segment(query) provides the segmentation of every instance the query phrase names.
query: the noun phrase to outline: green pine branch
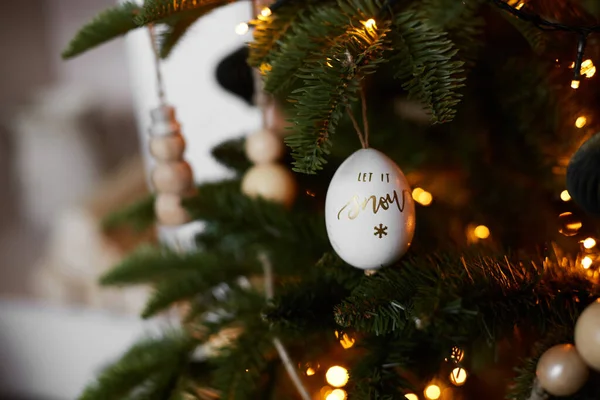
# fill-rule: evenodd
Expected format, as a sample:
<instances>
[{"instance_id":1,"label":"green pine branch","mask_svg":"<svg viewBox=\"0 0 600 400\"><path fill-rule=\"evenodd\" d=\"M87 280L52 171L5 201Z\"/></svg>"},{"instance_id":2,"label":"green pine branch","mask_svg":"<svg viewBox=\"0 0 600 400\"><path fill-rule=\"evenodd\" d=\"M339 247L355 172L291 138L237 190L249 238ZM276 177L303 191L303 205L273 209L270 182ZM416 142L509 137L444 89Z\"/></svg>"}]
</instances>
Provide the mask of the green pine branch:
<instances>
[{"instance_id":1,"label":"green pine branch","mask_svg":"<svg viewBox=\"0 0 600 400\"><path fill-rule=\"evenodd\" d=\"M103 12L82 28L71 41L62 54L62 58L72 58L92 48L123 35L132 30L136 29L138 26L135 21L136 16L140 14L141 8L133 2L128 1Z\"/></svg>"},{"instance_id":2,"label":"green pine branch","mask_svg":"<svg viewBox=\"0 0 600 400\"><path fill-rule=\"evenodd\" d=\"M130 227L137 231L142 231L152 226L156 220L154 209L154 203L155 199L154 195L149 195L144 198L136 202L126 206L121 209L111 213L105 217L102 222L103 228L107 230L115 229L126 226Z\"/></svg>"},{"instance_id":3,"label":"green pine branch","mask_svg":"<svg viewBox=\"0 0 600 400\"><path fill-rule=\"evenodd\" d=\"M197 343L194 339L180 332L173 332L158 338L144 339L136 344L115 363L104 370L99 376L96 381L88 386L80 396L78 400L100 400L130 398L140 398L139 393L146 393L142 398L159 399L168 398L177 387L178 376L182 374Z\"/></svg>"},{"instance_id":4,"label":"green pine branch","mask_svg":"<svg viewBox=\"0 0 600 400\"><path fill-rule=\"evenodd\" d=\"M223 142L213 148L211 152L212 156L222 165L232 170L241 175L253 165L248 159L245 153L245 144L246 138L242 136L241 138L231 139Z\"/></svg>"},{"instance_id":5,"label":"green pine branch","mask_svg":"<svg viewBox=\"0 0 600 400\"><path fill-rule=\"evenodd\" d=\"M136 18L137 25L146 25L152 23L161 22L169 18L176 16L195 16L200 17L215 9L236 1L237 0L197 0L193 1L185 0L146 0L141 11Z\"/></svg>"},{"instance_id":6,"label":"green pine branch","mask_svg":"<svg viewBox=\"0 0 600 400\"><path fill-rule=\"evenodd\" d=\"M420 101L431 114L432 123L442 123L451 121L456 113L455 108L462 96L458 91L463 85L463 62L452 60L457 52L452 43L444 32L435 30L416 17L415 12L401 12L395 19L392 33L390 35L396 54L390 62L398 68L395 77L403 81L403 88L409 92L409 96Z\"/></svg>"}]
</instances>

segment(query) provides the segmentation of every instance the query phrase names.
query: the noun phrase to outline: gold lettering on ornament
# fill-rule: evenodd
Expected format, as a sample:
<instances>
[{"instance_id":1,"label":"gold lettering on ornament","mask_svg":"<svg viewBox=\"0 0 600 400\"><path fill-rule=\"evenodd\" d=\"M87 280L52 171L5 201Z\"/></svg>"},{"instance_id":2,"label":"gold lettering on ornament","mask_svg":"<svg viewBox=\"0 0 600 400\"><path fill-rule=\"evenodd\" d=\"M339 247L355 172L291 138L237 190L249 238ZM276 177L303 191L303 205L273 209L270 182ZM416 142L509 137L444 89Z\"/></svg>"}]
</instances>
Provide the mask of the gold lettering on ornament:
<instances>
[{"instance_id":1,"label":"gold lettering on ornament","mask_svg":"<svg viewBox=\"0 0 600 400\"><path fill-rule=\"evenodd\" d=\"M346 210L348 219L353 220L357 218L361 212L366 210L370 202L372 208L373 214L377 214L381 209L388 210L391 205L395 204L399 211L403 212L405 206L407 190L401 190L401 202L399 196L395 189L392 194L386 194L386 196L377 198L377 196L373 195L363 199L362 202L358 195L353 196L350 201L345 204L339 211L337 215L337 219L340 220L343 212Z\"/></svg>"}]
</instances>

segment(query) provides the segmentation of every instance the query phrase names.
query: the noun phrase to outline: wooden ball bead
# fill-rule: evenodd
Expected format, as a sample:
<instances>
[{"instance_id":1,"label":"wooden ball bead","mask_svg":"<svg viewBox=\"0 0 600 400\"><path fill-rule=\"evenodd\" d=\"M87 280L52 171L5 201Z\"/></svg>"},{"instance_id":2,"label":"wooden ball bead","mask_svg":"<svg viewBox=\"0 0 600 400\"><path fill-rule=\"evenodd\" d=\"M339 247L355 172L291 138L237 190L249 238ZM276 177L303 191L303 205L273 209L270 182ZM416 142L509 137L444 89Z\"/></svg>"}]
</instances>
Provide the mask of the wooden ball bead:
<instances>
[{"instance_id":1,"label":"wooden ball bead","mask_svg":"<svg viewBox=\"0 0 600 400\"><path fill-rule=\"evenodd\" d=\"M242 192L250 197L259 197L285 205L289 207L293 204L297 191L297 186L295 178L292 172L280 164L264 164L254 166L247 171L242 182Z\"/></svg>"},{"instance_id":2,"label":"wooden ball bead","mask_svg":"<svg viewBox=\"0 0 600 400\"><path fill-rule=\"evenodd\" d=\"M155 212L158 222L163 225L181 225L190 221L189 213L181 206L181 197L173 194L158 194L154 203Z\"/></svg>"},{"instance_id":3,"label":"wooden ball bead","mask_svg":"<svg viewBox=\"0 0 600 400\"><path fill-rule=\"evenodd\" d=\"M285 146L282 139L269 130L260 130L255 133L250 135L246 138L245 147L246 154L249 160L256 164L260 164L273 163L282 157L285 151Z\"/></svg>"},{"instance_id":4,"label":"wooden ball bead","mask_svg":"<svg viewBox=\"0 0 600 400\"><path fill-rule=\"evenodd\" d=\"M577 321L575 327L575 344L583 359L588 366L600 372L600 300L597 300L591 304L582 312Z\"/></svg>"},{"instance_id":5,"label":"wooden ball bead","mask_svg":"<svg viewBox=\"0 0 600 400\"><path fill-rule=\"evenodd\" d=\"M160 193L166 193L182 195L190 190L193 184L193 177L191 167L185 162L181 161L179 162L159 163L154 169L152 175L152 180L155 190Z\"/></svg>"},{"instance_id":6,"label":"wooden ball bead","mask_svg":"<svg viewBox=\"0 0 600 400\"><path fill-rule=\"evenodd\" d=\"M170 135L168 136L150 138L150 152L157 161L164 162L177 161L182 159L185 149L185 141L182 135Z\"/></svg>"},{"instance_id":7,"label":"wooden ball bead","mask_svg":"<svg viewBox=\"0 0 600 400\"><path fill-rule=\"evenodd\" d=\"M567 396L572 395L580 390L587 381L589 374L589 370L574 345L569 344L562 344L553 347L546 351L541 357L538 362L536 372L540 385L545 391L554 396Z\"/></svg>"}]
</instances>

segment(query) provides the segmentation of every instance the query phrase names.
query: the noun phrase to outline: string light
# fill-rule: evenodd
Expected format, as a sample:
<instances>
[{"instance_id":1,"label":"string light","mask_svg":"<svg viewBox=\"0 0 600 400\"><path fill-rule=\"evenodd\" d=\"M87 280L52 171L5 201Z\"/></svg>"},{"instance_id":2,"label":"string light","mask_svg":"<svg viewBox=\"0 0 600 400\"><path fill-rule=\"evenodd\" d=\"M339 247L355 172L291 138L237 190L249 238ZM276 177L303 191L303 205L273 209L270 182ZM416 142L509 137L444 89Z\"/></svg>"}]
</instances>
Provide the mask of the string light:
<instances>
[{"instance_id":1,"label":"string light","mask_svg":"<svg viewBox=\"0 0 600 400\"><path fill-rule=\"evenodd\" d=\"M466 382L468 374L464 368L463 368L458 367L453 369L450 375L450 381L456 386L462 386Z\"/></svg>"},{"instance_id":2,"label":"string light","mask_svg":"<svg viewBox=\"0 0 600 400\"><path fill-rule=\"evenodd\" d=\"M235 29L235 33L241 36L241 35L245 35L249 30L249 26L246 22L242 22L238 24Z\"/></svg>"},{"instance_id":3,"label":"string light","mask_svg":"<svg viewBox=\"0 0 600 400\"><path fill-rule=\"evenodd\" d=\"M268 7L266 7L261 10L261 15L266 18L272 15L272 12L270 8Z\"/></svg>"},{"instance_id":4,"label":"string light","mask_svg":"<svg viewBox=\"0 0 600 400\"><path fill-rule=\"evenodd\" d=\"M331 385L335 387L341 387L345 386L348 382L349 378L348 372L346 368L339 366L330 367L326 373L326 381Z\"/></svg>"},{"instance_id":5,"label":"string light","mask_svg":"<svg viewBox=\"0 0 600 400\"><path fill-rule=\"evenodd\" d=\"M561 200L565 202L567 202L571 200L571 197L568 191L569 190L563 190L560 195Z\"/></svg>"},{"instance_id":6,"label":"string light","mask_svg":"<svg viewBox=\"0 0 600 400\"><path fill-rule=\"evenodd\" d=\"M583 128L587 123L587 119L584 115L580 116L576 119L575 126L578 128Z\"/></svg>"},{"instance_id":7,"label":"string light","mask_svg":"<svg viewBox=\"0 0 600 400\"><path fill-rule=\"evenodd\" d=\"M340 343L344 349L348 349L354 346L355 340L352 338L351 338L346 334L345 333L340 341Z\"/></svg>"},{"instance_id":8,"label":"string light","mask_svg":"<svg viewBox=\"0 0 600 400\"><path fill-rule=\"evenodd\" d=\"M596 240L590 237L591 238L586 238L583 242L583 244L584 248L589 249L594 248L592 247L596 246Z\"/></svg>"},{"instance_id":9,"label":"string light","mask_svg":"<svg viewBox=\"0 0 600 400\"><path fill-rule=\"evenodd\" d=\"M306 375L308 376L312 376L315 375L316 371L313 368L309 367L306 371Z\"/></svg>"},{"instance_id":10,"label":"string light","mask_svg":"<svg viewBox=\"0 0 600 400\"><path fill-rule=\"evenodd\" d=\"M432 194L428 192L421 188L415 188L412 193L412 196L415 201L424 206L429 206L432 202L433 199Z\"/></svg>"},{"instance_id":11,"label":"string light","mask_svg":"<svg viewBox=\"0 0 600 400\"><path fill-rule=\"evenodd\" d=\"M582 260L581 262L584 269L589 269L593 262L593 261L589 256L585 256Z\"/></svg>"},{"instance_id":12,"label":"string light","mask_svg":"<svg viewBox=\"0 0 600 400\"><path fill-rule=\"evenodd\" d=\"M405 397L407 400L419 400L418 396L416 394L410 393L408 394L406 394Z\"/></svg>"},{"instance_id":13,"label":"string light","mask_svg":"<svg viewBox=\"0 0 600 400\"><path fill-rule=\"evenodd\" d=\"M464 350L457 346L453 346L451 350L451 354L450 357L456 362L460 362L463 360L464 356Z\"/></svg>"},{"instance_id":14,"label":"string light","mask_svg":"<svg viewBox=\"0 0 600 400\"><path fill-rule=\"evenodd\" d=\"M487 239L490 235L490 231L488 227L484 225L480 225L476 227L475 228L473 232L475 236L479 239Z\"/></svg>"},{"instance_id":15,"label":"string light","mask_svg":"<svg viewBox=\"0 0 600 400\"><path fill-rule=\"evenodd\" d=\"M345 400L347 396L347 392L341 389L336 389L327 395L326 400Z\"/></svg>"},{"instance_id":16,"label":"string light","mask_svg":"<svg viewBox=\"0 0 600 400\"><path fill-rule=\"evenodd\" d=\"M590 59L586 59L588 60L583 61L580 69L580 74L587 77L588 78L590 78L594 76L596 72L596 68L592 60ZM575 68L575 62L572 62L570 66L569 65L570 70Z\"/></svg>"},{"instance_id":17,"label":"string light","mask_svg":"<svg viewBox=\"0 0 600 400\"><path fill-rule=\"evenodd\" d=\"M438 385L434 385L432 384L427 387L424 392L426 398L433 400L438 400L441 395L441 390Z\"/></svg>"},{"instance_id":18,"label":"string light","mask_svg":"<svg viewBox=\"0 0 600 400\"><path fill-rule=\"evenodd\" d=\"M365 21L361 21L361 22L365 27L368 31L373 31L377 29L376 22L373 18L372 18Z\"/></svg>"},{"instance_id":19,"label":"string light","mask_svg":"<svg viewBox=\"0 0 600 400\"><path fill-rule=\"evenodd\" d=\"M576 89L578 89L580 85L580 81L576 80L572 80L571 84L571 88Z\"/></svg>"}]
</instances>

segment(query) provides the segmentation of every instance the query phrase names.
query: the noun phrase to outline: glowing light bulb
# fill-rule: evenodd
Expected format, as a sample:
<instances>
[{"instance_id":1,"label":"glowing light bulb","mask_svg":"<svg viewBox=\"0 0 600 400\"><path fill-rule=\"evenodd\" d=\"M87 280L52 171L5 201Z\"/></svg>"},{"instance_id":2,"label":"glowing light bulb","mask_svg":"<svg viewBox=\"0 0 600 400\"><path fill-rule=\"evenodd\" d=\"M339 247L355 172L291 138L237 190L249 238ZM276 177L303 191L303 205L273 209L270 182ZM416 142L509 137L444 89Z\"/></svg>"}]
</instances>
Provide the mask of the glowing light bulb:
<instances>
[{"instance_id":1,"label":"glowing light bulb","mask_svg":"<svg viewBox=\"0 0 600 400\"><path fill-rule=\"evenodd\" d=\"M341 387L345 386L348 382L349 378L348 372L346 368L339 366L333 366L327 370L326 375L326 381L331 385L335 387Z\"/></svg>"},{"instance_id":2,"label":"glowing light bulb","mask_svg":"<svg viewBox=\"0 0 600 400\"><path fill-rule=\"evenodd\" d=\"M268 7L266 7L261 10L261 15L266 18L272 15L272 12L270 8Z\"/></svg>"},{"instance_id":3,"label":"glowing light bulb","mask_svg":"<svg viewBox=\"0 0 600 400\"><path fill-rule=\"evenodd\" d=\"M352 337L351 339L347 334L344 334L342 338L341 340L340 338L340 343L344 349L348 349L354 346L355 341Z\"/></svg>"},{"instance_id":4,"label":"glowing light bulb","mask_svg":"<svg viewBox=\"0 0 600 400\"><path fill-rule=\"evenodd\" d=\"M456 362L460 362L463 360L464 356L464 350L457 346L453 346L451 350L451 358Z\"/></svg>"},{"instance_id":5,"label":"glowing light bulb","mask_svg":"<svg viewBox=\"0 0 600 400\"><path fill-rule=\"evenodd\" d=\"M424 393L426 398L433 400L437 400L441 395L441 389L436 385L430 385L425 389Z\"/></svg>"},{"instance_id":6,"label":"glowing light bulb","mask_svg":"<svg viewBox=\"0 0 600 400\"><path fill-rule=\"evenodd\" d=\"M591 238L586 238L583 242L583 244L584 248L589 249L593 248L596 244L596 240L590 237Z\"/></svg>"},{"instance_id":7,"label":"glowing light bulb","mask_svg":"<svg viewBox=\"0 0 600 400\"><path fill-rule=\"evenodd\" d=\"M586 59L588 60L583 61L580 72L582 72L580 73L588 78L594 77L593 76L595 75L596 69L591 59Z\"/></svg>"},{"instance_id":8,"label":"glowing light bulb","mask_svg":"<svg viewBox=\"0 0 600 400\"><path fill-rule=\"evenodd\" d=\"M410 393L408 394L406 394L405 397L407 400L419 400L418 396L416 394Z\"/></svg>"},{"instance_id":9,"label":"glowing light bulb","mask_svg":"<svg viewBox=\"0 0 600 400\"><path fill-rule=\"evenodd\" d=\"M361 21L367 30L373 30L377 29L376 22L373 18L372 18L365 21Z\"/></svg>"},{"instance_id":10,"label":"glowing light bulb","mask_svg":"<svg viewBox=\"0 0 600 400\"><path fill-rule=\"evenodd\" d=\"M415 201L418 201L419 196L425 191L422 188L418 187L412 191L412 196Z\"/></svg>"},{"instance_id":11,"label":"glowing light bulb","mask_svg":"<svg viewBox=\"0 0 600 400\"><path fill-rule=\"evenodd\" d=\"M315 375L316 371L312 368L309 367L306 371L306 374L307 376L311 376Z\"/></svg>"},{"instance_id":12,"label":"glowing light bulb","mask_svg":"<svg viewBox=\"0 0 600 400\"><path fill-rule=\"evenodd\" d=\"M574 89L578 89L580 85L580 81L576 80L572 80L571 85L572 88Z\"/></svg>"},{"instance_id":13,"label":"glowing light bulb","mask_svg":"<svg viewBox=\"0 0 600 400\"><path fill-rule=\"evenodd\" d=\"M576 119L575 126L578 128L583 128L587 123L587 119L584 115L580 116Z\"/></svg>"},{"instance_id":14,"label":"glowing light bulb","mask_svg":"<svg viewBox=\"0 0 600 400\"><path fill-rule=\"evenodd\" d=\"M484 225L480 225L474 228L474 235L479 239L487 239L490 235L490 231L488 227Z\"/></svg>"},{"instance_id":15,"label":"glowing light bulb","mask_svg":"<svg viewBox=\"0 0 600 400\"><path fill-rule=\"evenodd\" d=\"M347 396L347 392L341 389L336 389L327 395L326 400L345 400Z\"/></svg>"},{"instance_id":16,"label":"glowing light bulb","mask_svg":"<svg viewBox=\"0 0 600 400\"><path fill-rule=\"evenodd\" d=\"M463 368L458 367L453 369L450 375L450 380L453 384L457 386L461 386L466 382L468 374L464 368Z\"/></svg>"},{"instance_id":17,"label":"glowing light bulb","mask_svg":"<svg viewBox=\"0 0 600 400\"><path fill-rule=\"evenodd\" d=\"M593 260L588 256L587 256L583 258L581 262L584 269L589 269L593 262Z\"/></svg>"},{"instance_id":18,"label":"glowing light bulb","mask_svg":"<svg viewBox=\"0 0 600 400\"><path fill-rule=\"evenodd\" d=\"M587 70L586 74L585 74L587 78L590 78L594 76L596 72L596 67L594 66Z\"/></svg>"},{"instance_id":19,"label":"glowing light bulb","mask_svg":"<svg viewBox=\"0 0 600 400\"><path fill-rule=\"evenodd\" d=\"M243 22L242 22L238 24L235 29L235 33L241 36L241 35L245 35L249 30L249 27L247 23Z\"/></svg>"},{"instance_id":20,"label":"glowing light bulb","mask_svg":"<svg viewBox=\"0 0 600 400\"><path fill-rule=\"evenodd\" d=\"M431 194L432 193L426 192L428 191L423 191L418 197L417 202L424 206L429 206L432 202L433 198Z\"/></svg>"},{"instance_id":21,"label":"glowing light bulb","mask_svg":"<svg viewBox=\"0 0 600 400\"><path fill-rule=\"evenodd\" d=\"M563 190L560 195L561 200L565 202L570 201L571 199L571 197L568 191L569 190Z\"/></svg>"}]
</instances>

